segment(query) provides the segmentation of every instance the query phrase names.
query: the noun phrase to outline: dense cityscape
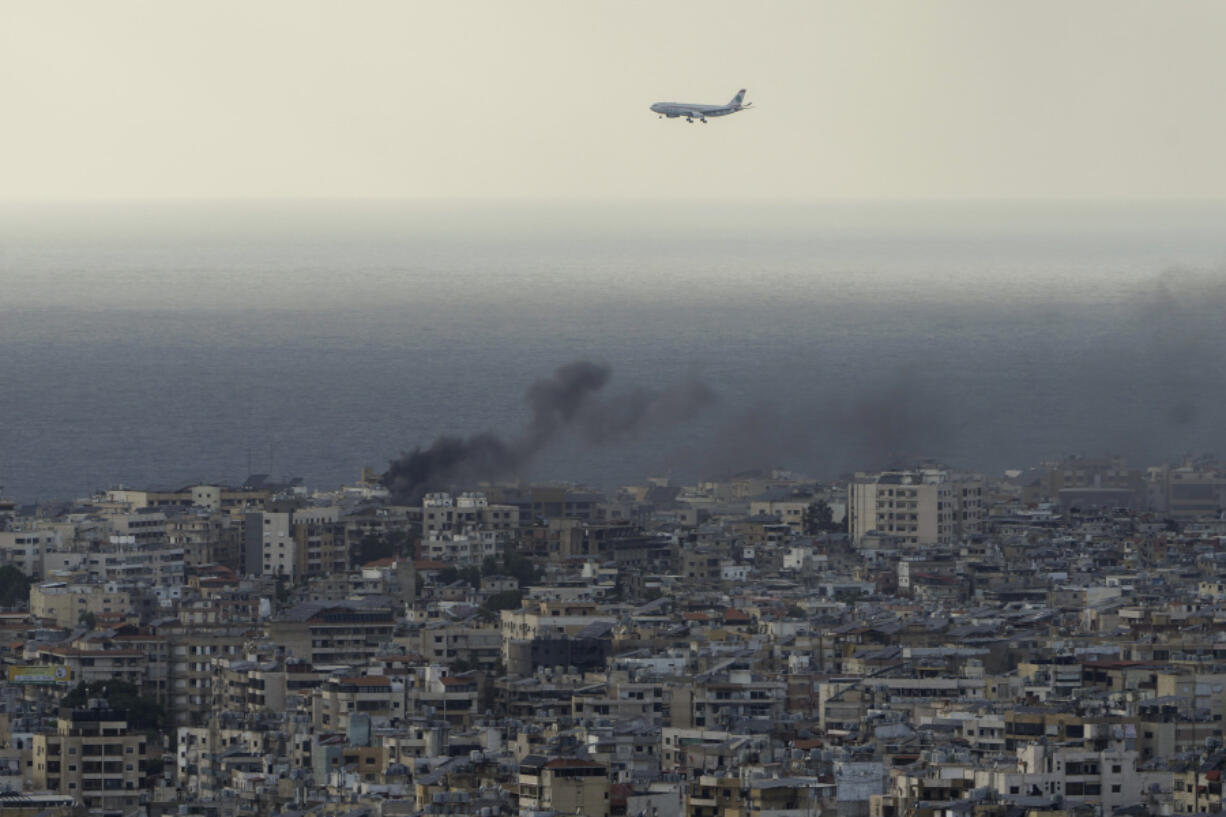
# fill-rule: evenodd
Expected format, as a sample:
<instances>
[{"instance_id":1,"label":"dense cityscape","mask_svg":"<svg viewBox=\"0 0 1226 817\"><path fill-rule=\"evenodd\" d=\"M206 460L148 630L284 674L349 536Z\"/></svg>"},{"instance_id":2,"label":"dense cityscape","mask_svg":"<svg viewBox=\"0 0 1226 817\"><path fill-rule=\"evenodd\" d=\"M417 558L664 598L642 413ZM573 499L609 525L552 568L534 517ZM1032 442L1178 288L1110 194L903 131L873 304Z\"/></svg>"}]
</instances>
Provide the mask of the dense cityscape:
<instances>
[{"instance_id":1,"label":"dense cityscape","mask_svg":"<svg viewBox=\"0 0 1226 817\"><path fill-rule=\"evenodd\" d=\"M256 474L239 485L193 485L171 490L115 488L73 502L26 506L0 500L0 602L6 679L0 700L0 814L291 815L462 815L466 817L1034 817L1214 813L1222 810L1223 716L1226 712L1226 466L1210 457L1142 468L1118 458L1071 457L993 478L930 463L821 483L787 472L753 472L682 486L661 477L606 493L570 484L472 483L404 499L373 471L331 492Z\"/></svg>"}]
</instances>

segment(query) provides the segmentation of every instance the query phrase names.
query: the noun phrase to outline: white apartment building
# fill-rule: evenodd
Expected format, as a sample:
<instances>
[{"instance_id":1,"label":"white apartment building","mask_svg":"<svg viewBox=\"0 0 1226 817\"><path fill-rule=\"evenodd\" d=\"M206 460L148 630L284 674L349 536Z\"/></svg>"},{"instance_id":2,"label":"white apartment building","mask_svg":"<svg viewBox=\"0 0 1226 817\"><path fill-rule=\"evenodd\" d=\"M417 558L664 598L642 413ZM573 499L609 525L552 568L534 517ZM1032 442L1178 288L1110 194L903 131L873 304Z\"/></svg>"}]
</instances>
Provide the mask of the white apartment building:
<instances>
[{"instance_id":1,"label":"white apartment building","mask_svg":"<svg viewBox=\"0 0 1226 817\"><path fill-rule=\"evenodd\" d=\"M895 538L900 544L917 545L952 544L982 530L985 513L983 501L983 478L979 475L961 474L935 469L857 474L848 491L849 533L854 544L858 544L870 533Z\"/></svg>"},{"instance_id":2,"label":"white apartment building","mask_svg":"<svg viewBox=\"0 0 1226 817\"><path fill-rule=\"evenodd\" d=\"M37 579L42 579L44 574L44 553L60 548L61 537L58 531L41 529L34 530L0 531L0 565L7 564L15 566L27 576Z\"/></svg>"},{"instance_id":3,"label":"white apartment building","mask_svg":"<svg viewBox=\"0 0 1226 817\"><path fill-rule=\"evenodd\" d=\"M297 544L293 535L292 516L290 512L266 512L259 515L262 519L261 545L263 566L261 575L268 576L284 575L292 580L296 578L297 557L296 559Z\"/></svg>"},{"instance_id":4,"label":"white apartment building","mask_svg":"<svg viewBox=\"0 0 1226 817\"><path fill-rule=\"evenodd\" d=\"M85 562L91 581L112 582L150 587L171 587L184 585L185 579L185 551L180 548L135 549L129 537L112 537L113 544L120 549L110 553L89 553Z\"/></svg>"},{"instance_id":5,"label":"white apartment building","mask_svg":"<svg viewBox=\"0 0 1226 817\"><path fill-rule=\"evenodd\" d=\"M471 530L466 534L433 533L423 543L423 552L429 559L462 565L479 564L487 557L499 557L504 549L505 534L499 531L485 530Z\"/></svg>"},{"instance_id":6,"label":"white apartment building","mask_svg":"<svg viewBox=\"0 0 1226 817\"><path fill-rule=\"evenodd\" d=\"M447 493L428 493L422 499L422 530L425 535L444 532L464 532L475 529L507 531L519 528L519 509L512 505L491 504L482 492L467 492L455 497Z\"/></svg>"}]
</instances>

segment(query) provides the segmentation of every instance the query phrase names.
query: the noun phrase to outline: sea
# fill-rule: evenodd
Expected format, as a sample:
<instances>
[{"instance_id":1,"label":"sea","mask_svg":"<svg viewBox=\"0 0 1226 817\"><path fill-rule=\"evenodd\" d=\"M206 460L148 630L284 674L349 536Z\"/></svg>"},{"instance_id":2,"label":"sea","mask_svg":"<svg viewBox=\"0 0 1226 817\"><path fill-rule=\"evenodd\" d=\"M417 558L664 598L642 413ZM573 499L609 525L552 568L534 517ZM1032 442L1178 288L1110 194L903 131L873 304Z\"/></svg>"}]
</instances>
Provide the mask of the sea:
<instances>
[{"instance_id":1,"label":"sea","mask_svg":"<svg viewBox=\"0 0 1226 817\"><path fill-rule=\"evenodd\" d=\"M1121 455L1137 466L1226 451L1226 203L1049 201L766 202L658 201L498 201L120 201L4 203L0 220L0 494L28 503L80 497L111 487L170 488L201 482L241 483L254 472L330 490L442 436L487 433L515 440L532 420L526 390L567 363L582 359L609 367L609 381L593 400L665 395L679 383L702 383L712 400L686 415L635 425L602 440L565 428L508 478L567 481L607 489L661 475L681 482L777 467L819 479L928 461L993 475L1066 455Z\"/></svg>"}]
</instances>

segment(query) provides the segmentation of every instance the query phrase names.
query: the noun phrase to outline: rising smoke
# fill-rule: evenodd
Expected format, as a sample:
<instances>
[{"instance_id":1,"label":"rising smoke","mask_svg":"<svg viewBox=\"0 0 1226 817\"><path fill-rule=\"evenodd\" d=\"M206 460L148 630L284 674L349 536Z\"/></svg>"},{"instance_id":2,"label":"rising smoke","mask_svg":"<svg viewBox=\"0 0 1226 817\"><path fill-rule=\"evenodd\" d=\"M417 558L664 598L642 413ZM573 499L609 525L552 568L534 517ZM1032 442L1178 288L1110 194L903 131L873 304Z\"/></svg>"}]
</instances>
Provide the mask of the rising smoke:
<instances>
[{"instance_id":1,"label":"rising smoke","mask_svg":"<svg viewBox=\"0 0 1226 817\"><path fill-rule=\"evenodd\" d=\"M564 432L577 432L585 442L595 445L611 444L643 430L666 427L692 418L714 400L714 394L705 384L693 379L663 390L639 388L603 399L600 394L610 379L612 369L607 365L579 359L559 367L552 376L539 379L528 388L524 398L530 410L530 420L521 434L508 440L489 432L468 437L442 436L426 448L419 447L391 462L382 480L398 503L416 504L425 493L507 476L527 466L543 449Z\"/></svg>"},{"instance_id":2,"label":"rising smoke","mask_svg":"<svg viewBox=\"0 0 1226 817\"><path fill-rule=\"evenodd\" d=\"M1226 446L1226 341L1221 319L1226 312L1226 272L1176 269L1129 284L1129 289L1106 293L1101 302L1067 303L1056 298L1013 311L988 304L954 305L931 311L926 320L943 328L939 334L911 321L897 343L878 343L876 357L855 350L857 366L841 373L812 350L791 350L791 359L806 361L813 388L798 387L784 398L773 392L725 419L714 439L720 443L689 453L699 474L715 476L782 465L829 479L848 471L913 466L917 461L933 459L991 472L1072 454L1121 454L1137 465L1176 460L1183 454L1219 452ZM863 323L873 326L881 317L865 309ZM912 316L895 310L890 319L900 325Z\"/></svg>"}]
</instances>

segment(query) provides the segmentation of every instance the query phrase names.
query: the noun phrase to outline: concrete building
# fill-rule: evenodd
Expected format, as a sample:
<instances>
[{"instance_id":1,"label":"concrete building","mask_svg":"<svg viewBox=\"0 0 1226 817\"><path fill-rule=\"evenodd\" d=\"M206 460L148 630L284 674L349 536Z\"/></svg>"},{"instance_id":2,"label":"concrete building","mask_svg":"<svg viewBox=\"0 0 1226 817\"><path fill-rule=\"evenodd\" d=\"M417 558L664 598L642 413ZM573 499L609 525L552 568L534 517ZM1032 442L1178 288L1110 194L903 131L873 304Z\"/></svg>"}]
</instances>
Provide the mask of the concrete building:
<instances>
[{"instance_id":1,"label":"concrete building","mask_svg":"<svg viewBox=\"0 0 1226 817\"><path fill-rule=\"evenodd\" d=\"M131 813L138 805L149 752L144 735L131 733L125 712L107 709L65 710L61 711L54 734L38 734L34 735L32 766L34 784L37 788L77 797L87 809L118 813Z\"/></svg>"},{"instance_id":2,"label":"concrete building","mask_svg":"<svg viewBox=\"0 0 1226 817\"><path fill-rule=\"evenodd\" d=\"M1219 514L1226 505L1226 471L1213 462L1186 462L1178 466L1163 465L1148 468L1147 479L1151 504L1158 510L1175 519L1191 519Z\"/></svg>"},{"instance_id":3,"label":"concrete building","mask_svg":"<svg viewBox=\"0 0 1226 817\"><path fill-rule=\"evenodd\" d=\"M904 545L952 544L982 531L985 516L983 500L983 478L977 475L964 475L935 469L872 473L858 473L849 487L849 533L854 544L859 544L870 533L887 536Z\"/></svg>"},{"instance_id":4,"label":"concrete building","mask_svg":"<svg viewBox=\"0 0 1226 817\"><path fill-rule=\"evenodd\" d=\"M393 610L379 602L369 601L342 601L338 602L311 602L300 604L286 612L281 618L270 621L267 626L268 636L294 656L315 664L341 664L364 663L390 641L394 626Z\"/></svg>"},{"instance_id":5,"label":"concrete building","mask_svg":"<svg viewBox=\"0 0 1226 817\"><path fill-rule=\"evenodd\" d=\"M478 492L467 492L454 497L447 493L430 493L423 497L421 509L422 534L461 533L474 530L511 531L519 529L521 510L514 505L490 503L485 494Z\"/></svg>"},{"instance_id":6,"label":"concrete building","mask_svg":"<svg viewBox=\"0 0 1226 817\"><path fill-rule=\"evenodd\" d=\"M607 768L597 763L573 758L547 758L530 754L519 763L519 783L521 811L542 811L593 817L610 817L610 786Z\"/></svg>"},{"instance_id":7,"label":"concrete building","mask_svg":"<svg viewBox=\"0 0 1226 817\"><path fill-rule=\"evenodd\" d=\"M127 614L131 606L129 593L100 584L72 584L60 582L31 585L29 593L30 612L34 617L53 621L59 626L72 629L77 626L86 613L95 617L107 614Z\"/></svg>"},{"instance_id":8,"label":"concrete building","mask_svg":"<svg viewBox=\"0 0 1226 817\"><path fill-rule=\"evenodd\" d=\"M27 576L36 580L45 578L45 553L62 547L62 536L59 531L51 529L34 529L10 531L0 530L0 565L7 564L15 566Z\"/></svg>"}]
</instances>

